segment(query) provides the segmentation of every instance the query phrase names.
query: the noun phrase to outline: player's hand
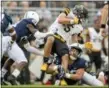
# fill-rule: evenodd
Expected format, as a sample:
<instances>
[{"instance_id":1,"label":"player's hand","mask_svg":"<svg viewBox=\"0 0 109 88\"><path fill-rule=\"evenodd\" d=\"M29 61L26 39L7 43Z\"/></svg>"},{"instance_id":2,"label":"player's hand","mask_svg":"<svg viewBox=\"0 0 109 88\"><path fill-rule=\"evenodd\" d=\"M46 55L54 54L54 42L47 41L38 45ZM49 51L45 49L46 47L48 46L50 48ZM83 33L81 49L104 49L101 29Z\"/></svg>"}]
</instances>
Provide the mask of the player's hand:
<instances>
[{"instance_id":1,"label":"player's hand","mask_svg":"<svg viewBox=\"0 0 109 88\"><path fill-rule=\"evenodd\" d=\"M93 48L93 44L91 42L87 42L84 44L86 49L92 49Z\"/></svg>"},{"instance_id":2,"label":"player's hand","mask_svg":"<svg viewBox=\"0 0 109 88\"><path fill-rule=\"evenodd\" d=\"M60 64L58 67L58 72L57 76L60 80L61 79L64 77L65 73L64 69Z\"/></svg>"},{"instance_id":3,"label":"player's hand","mask_svg":"<svg viewBox=\"0 0 109 88\"><path fill-rule=\"evenodd\" d=\"M77 17L74 17L73 21L74 19L74 24L78 24L79 23L79 19Z\"/></svg>"},{"instance_id":4,"label":"player's hand","mask_svg":"<svg viewBox=\"0 0 109 88\"><path fill-rule=\"evenodd\" d=\"M20 39L20 44L23 45L27 43L28 43L28 39L27 36L25 36Z\"/></svg>"},{"instance_id":5,"label":"player's hand","mask_svg":"<svg viewBox=\"0 0 109 88\"><path fill-rule=\"evenodd\" d=\"M11 49L14 42L13 40L12 40L8 42L8 49L10 50Z\"/></svg>"}]
</instances>

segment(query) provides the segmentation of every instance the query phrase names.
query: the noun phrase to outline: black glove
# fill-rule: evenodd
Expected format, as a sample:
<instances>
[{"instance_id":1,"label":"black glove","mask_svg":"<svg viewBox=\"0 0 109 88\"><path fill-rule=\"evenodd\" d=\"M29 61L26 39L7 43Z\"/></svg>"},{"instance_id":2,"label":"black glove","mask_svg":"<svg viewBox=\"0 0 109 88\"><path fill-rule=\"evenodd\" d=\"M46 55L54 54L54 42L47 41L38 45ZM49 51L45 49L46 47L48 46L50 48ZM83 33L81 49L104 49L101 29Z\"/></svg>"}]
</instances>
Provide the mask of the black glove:
<instances>
[{"instance_id":1,"label":"black glove","mask_svg":"<svg viewBox=\"0 0 109 88\"><path fill-rule=\"evenodd\" d=\"M20 43L18 43L22 46L27 43L28 43L28 39L27 36L25 36L20 39Z\"/></svg>"}]
</instances>

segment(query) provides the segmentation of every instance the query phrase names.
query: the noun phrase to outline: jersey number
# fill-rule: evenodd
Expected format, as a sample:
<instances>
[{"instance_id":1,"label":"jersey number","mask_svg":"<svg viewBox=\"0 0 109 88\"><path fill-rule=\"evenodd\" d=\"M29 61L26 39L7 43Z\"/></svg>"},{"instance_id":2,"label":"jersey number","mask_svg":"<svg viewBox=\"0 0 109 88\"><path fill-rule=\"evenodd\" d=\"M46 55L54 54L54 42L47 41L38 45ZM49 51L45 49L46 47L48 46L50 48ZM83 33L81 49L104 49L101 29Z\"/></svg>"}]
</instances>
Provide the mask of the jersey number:
<instances>
[{"instance_id":1,"label":"jersey number","mask_svg":"<svg viewBox=\"0 0 109 88\"><path fill-rule=\"evenodd\" d=\"M74 28L73 27L73 25L64 25L64 30L65 32L69 32L71 30L70 27Z\"/></svg>"}]
</instances>

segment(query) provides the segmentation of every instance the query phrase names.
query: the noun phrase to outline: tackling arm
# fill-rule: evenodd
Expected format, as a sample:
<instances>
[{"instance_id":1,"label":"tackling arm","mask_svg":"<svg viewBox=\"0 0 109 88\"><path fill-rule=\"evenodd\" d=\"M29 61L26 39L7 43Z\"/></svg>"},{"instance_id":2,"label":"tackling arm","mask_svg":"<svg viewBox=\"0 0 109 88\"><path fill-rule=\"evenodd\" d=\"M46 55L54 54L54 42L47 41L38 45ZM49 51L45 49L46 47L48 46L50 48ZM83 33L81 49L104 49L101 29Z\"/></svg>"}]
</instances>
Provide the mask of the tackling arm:
<instances>
[{"instance_id":1,"label":"tackling arm","mask_svg":"<svg viewBox=\"0 0 109 88\"><path fill-rule=\"evenodd\" d=\"M12 25L9 24L8 28L7 28L9 33L12 38L12 41L15 41L17 37L16 32L12 26Z\"/></svg>"},{"instance_id":2,"label":"tackling arm","mask_svg":"<svg viewBox=\"0 0 109 88\"><path fill-rule=\"evenodd\" d=\"M29 52L37 55L43 56L44 54L45 53L41 51L30 45L29 41L28 43L24 44L24 48Z\"/></svg>"},{"instance_id":3,"label":"tackling arm","mask_svg":"<svg viewBox=\"0 0 109 88\"><path fill-rule=\"evenodd\" d=\"M58 23L63 24L78 24L79 23L79 19L76 17L72 18L74 19L68 18L67 19L67 15L70 13L70 9L69 8L65 8L63 12L58 16Z\"/></svg>"},{"instance_id":4,"label":"tackling arm","mask_svg":"<svg viewBox=\"0 0 109 88\"><path fill-rule=\"evenodd\" d=\"M101 26L102 28L104 24L105 25L107 21L108 17L108 4L107 4L102 8L101 17Z\"/></svg>"},{"instance_id":5,"label":"tackling arm","mask_svg":"<svg viewBox=\"0 0 109 88\"><path fill-rule=\"evenodd\" d=\"M66 73L65 76L67 78L75 80L79 80L82 79L84 73L84 69L82 67L80 70L79 68L75 74Z\"/></svg>"}]
</instances>

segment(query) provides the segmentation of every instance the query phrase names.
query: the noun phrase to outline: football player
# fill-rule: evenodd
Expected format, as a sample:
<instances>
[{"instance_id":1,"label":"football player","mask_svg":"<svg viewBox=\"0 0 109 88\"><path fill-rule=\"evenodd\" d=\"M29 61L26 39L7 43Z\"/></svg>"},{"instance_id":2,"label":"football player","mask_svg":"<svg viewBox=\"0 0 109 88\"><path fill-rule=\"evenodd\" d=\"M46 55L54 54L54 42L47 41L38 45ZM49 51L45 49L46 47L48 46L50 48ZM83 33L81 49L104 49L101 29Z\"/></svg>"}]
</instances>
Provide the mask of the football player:
<instances>
[{"instance_id":1,"label":"football player","mask_svg":"<svg viewBox=\"0 0 109 88\"><path fill-rule=\"evenodd\" d=\"M47 64L49 56L50 56L50 54L56 53L62 60L62 66L63 66L65 71L67 71L68 65L68 61L69 57L68 52L69 54L68 46L67 46L69 39L72 35L73 28L77 25L75 24L79 24L80 23L82 19L87 18L87 13L88 15L87 9L85 8L81 5L76 5L73 10L73 12L71 9L67 8L63 9L65 10L60 13L60 14L51 26L50 25L49 31L53 33L53 35L48 35L45 40L46 42L44 48L44 63L41 68L41 70L46 71L46 70L48 66ZM78 41L76 33L73 37L76 37L72 40L76 42Z\"/></svg>"},{"instance_id":2,"label":"football player","mask_svg":"<svg viewBox=\"0 0 109 88\"><path fill-rule=\"evenodd\" d=\"M86 33L86 39L87 37L86 42L89 41L87 42L92 42L94 47L94 48L90 54L89 55L91 59L91 62L94 62L96 67L96 71L98 72L101 68L102 60L101 55L102 45L102 41L104 36L102 36L102 34L100 32L101 28L100 30L100 22L98 18L100 17L96 16L96 18L95 18L93 27L88 27L87 30L84 31L88 31Z\"/></svg>"},{"instance_id":3,"label":"football player","mask_svg":"<svg viewBox=\"0 0 109 88\"><path fill-rule=\"evenodd\" d=\"M65 73L62 71L63 69L60 67L61 63L61 59L57 58L54 62L53 64L49 65L48 70L47 68L47 73L54 73L52 74L57 73L55 74L58 80L59 79L61 78L61 80L63 76L64 78L64 82L63 80L60 81L60 85L63 85L63 81L64 83L64 85L69 85L73 85L82 80L86 82L84 83L89 85L96 86L102 86L104 85L103 82L102 82L90 74L86 72L87 62L83 59L80 57L82 53L84 46L81 45L77 43L73 43L75 44L70 45L69 50L69 55L70 57L68 67L69 72ZM59 69L59 68L61 68L61 72Z\"/></svg>"},{"instance_id":4,"label":"football player","mask_svg":"<svg viewBox=\"0 0 109 88\"><path fill-rule=\"evenodd\" d=\"M35 33L37 31L36 26L39 20L39 17L37 13L32 11L30 11L30 13L29 11L27 15L26 13L27 18L21 20L21 21L14 25L14 29L15 29L17 35L17 39L16 40L17 44L21 47L23 46L26 50L32 53L39 54L39 55L43 55L44 54L35 48L31 46L30 45L28 41L28 36L30 36L30 35ZM13 45L11 50L10 50L12 54L14 52L14 54L15 55L11 55L11 56L12 59L18 63L17 68L15 68L11 75L8 77L8 81L9 81L13 84L15 84L15 80L18 76L20 73L20 69L21 71L23 67L27 64L27 60L24 55L23 51L19 48L20 50L16 50L18 49L18 47L14 46ZM7 64L9 60L4 64L6 65L4 65L3 69L6 68L7 65L6 64ZM15 57L16 55L17 57L16 59ZM15 58L13 59L12 56ZM17 54L19 53L20 55Z\"/></svg>"},{"instance_id":5,"label":"football player","mask_svg":"<svg viewBox=\"0 0 109 88\"><path fill-rule=\"evenodd\" d=\"M70 58L68 62L68 71L70 72L64 73L66 74L62 74L61 70L60 73L58 68L58 66L59 68L62 62L61 58L57 57L55 61L54 60L54 64L52 64L48 67L48 71L46 72L51 72L49 71L53 72L56 72L56 69L59 73L57 74L56 78L57 76L57 79L61 79L59 78L62 77L62 75L64 75L63 78L64 76L64 78L68 85L72 85L76 84L79 80L81 80L85 71L86 63L86 61L85 60L80 58L80 54L82 53L82 49L80 47L78 43L76 43L72 44L69 48L69 54Z\"/></svg>"},{"instance_id":6,"label":"football player","mask_svg":"<svg viewBox=\"0 0 109 88\"><path fill-rule=\"evenodd\" d=\"M6 55L7 54L9 58L11 58L16 61L20 64L20 62L26 62L27 64L27 61L22 51L16 43L15 41L17 37L16 36L16 32L13 26L12 25L12 19L9 17L11 16L9 16L4 12L3 11L1 18L2 16L1 23L1 31L3 35L2 38L2 42L1 43L2 47L0 47L2 51L1 52L0 54L3 54L0 56ZM8 70L8 66L6 66L2 68L1 70L1 74L2 78L1 76L2 79ZM20 70L19 66L18 69L16 69L11 73L16 76L17 75L20 73L19 68ZM18 51L20 51L20 54L21 56L17 55L19 54L14 54ZM7 33L4 37L5 32L7 32ZM12 59L11 61L13 62ZM22 58L20 57L22 56ZM17 70L17 74L16 72Z\"/></svg>"}]
</instances>

